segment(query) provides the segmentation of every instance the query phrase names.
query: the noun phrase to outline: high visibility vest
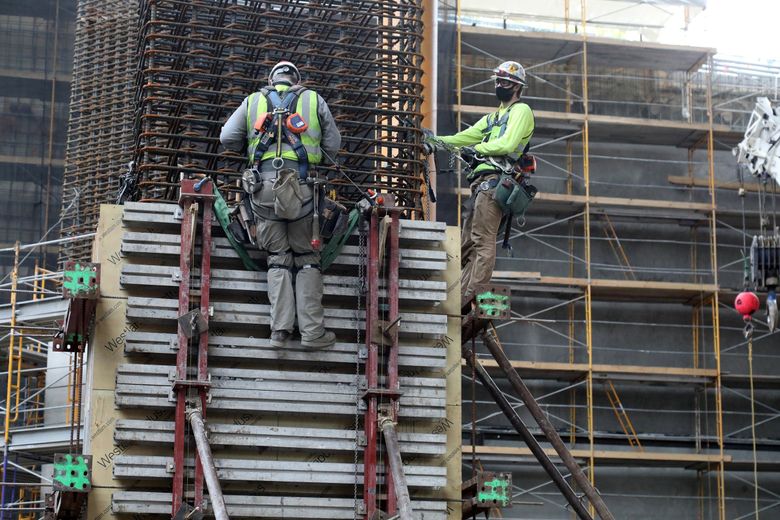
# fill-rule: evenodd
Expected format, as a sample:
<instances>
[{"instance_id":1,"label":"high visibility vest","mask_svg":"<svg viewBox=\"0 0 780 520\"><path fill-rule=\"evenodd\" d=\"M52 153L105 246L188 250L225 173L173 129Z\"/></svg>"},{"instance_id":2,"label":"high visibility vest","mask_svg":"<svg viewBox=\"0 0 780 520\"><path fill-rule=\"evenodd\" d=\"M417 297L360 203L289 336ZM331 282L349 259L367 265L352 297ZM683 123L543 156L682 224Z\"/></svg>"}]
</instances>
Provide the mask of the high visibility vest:
<instances>
[{"instance_id":1,"label":"high visibility vest","mask_svg":"<svg viewBox=\"0 0 780 520\"><path fill-rule=\"evenodd\" d=\"M307 130L299 136L305 149L309 164L319 164L322 159L322 152L320 146L322 133L319 119L317 114L318 104L316 92L300 87L292 87L297 90L298 98L295 110L306 122L308 126ZM262 136L255 131L254 124L258 117L272 110L266 95L269 90L265 88L248 96L247 123L248 160L251 165L255 162L255 152ZM284 139L282 145L282 158L293 161L297 161L298 157L293 149ZM276 146L275 141L273 145L269 147L259 160L263 161L276 157ZM289 88L279 88L280 95L283 99Z\"/></svg>"},{"instance_id":2,"label":"high visibility vest","mask_svg":"<svg viewBox=\"0 0 780 520\"><path fill-rule=\"evenodd\" d=\"M498 112L491 113L487 117L487 124L485 128L482 132L483 136L482 142L488 142L500 138L505 134L510 114L515 105L511 105L500 118ZM527 144L520 143L515 150L506 155L502 156L512 162L516 162L526 150ZM487 170L493 170L494 168L490 163L482 163L477 166L472 174L473 177Z\"/></svg>"}]
</instances>

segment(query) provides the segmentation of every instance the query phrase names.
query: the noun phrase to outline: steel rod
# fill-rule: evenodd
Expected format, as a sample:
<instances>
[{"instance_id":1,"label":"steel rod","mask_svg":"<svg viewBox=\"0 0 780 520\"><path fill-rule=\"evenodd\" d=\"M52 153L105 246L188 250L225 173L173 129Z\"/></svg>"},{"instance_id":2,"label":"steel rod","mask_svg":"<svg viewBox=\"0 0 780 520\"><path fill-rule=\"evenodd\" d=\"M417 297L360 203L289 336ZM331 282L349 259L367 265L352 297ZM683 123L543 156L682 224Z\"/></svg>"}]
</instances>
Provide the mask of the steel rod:
<instances>
[{"instance_id":1,"label":"steel rod","mask_svg":"<svg viewBox=\"0 0 780 520\"><path fill-rule=\"evenodd\" d=\"M499 344L494 332L490 329L481 331L481 339L492 355L516 392L522 400L550 443L556 451L564 464L570 472L574 480L593 506L599 516L603 520L615 520L613 516L600 495L585 474L560 437L558 433L547 418L530 391L512 366L510 361Z\"/></svg>"},{"instance_id":2,"label":"steel rod","mask_svg":"<svg viewBox=\"0 0 780 520\"><path fill-rule=\"evenodd\" d=\"M209 445L200 408L196 406L191 408L187 411L188 419L191 426L196 445L200 463L209 493L210 501L216 520L229 520L225 503L220 484L217 475L211 451Z\"/></svg>"},{"instance_id":3,"label":"steel rod","mask_svg":"<svg viewBox=\"0 0 780 520\"><path fill-rule=\"evenodd\" d=\"M498 386L480 362L472 363L474 359L469 339L464 339L462 345L462 356L470 366L475 369L476 375L492 396L507 418L524 441L545 471L561 492L577 515L580 520L592 520L593 518L565 479L552 462L514 409L501 392Z\"/></svg>"},{"instance_id":4,"label":"steel rod","mask_svg":"<svg viewBox=\"0 0 780 520\"><path fill-rule=\"evenodd\" d=\"M404 471L399 444L394 422L389 417L381 418L379 426L382 431L385 442L392 478L397 510L392 513L397 513L399 520L412 520L412 513L411 501L406 478Z\"/></svg>"}]
</instances>

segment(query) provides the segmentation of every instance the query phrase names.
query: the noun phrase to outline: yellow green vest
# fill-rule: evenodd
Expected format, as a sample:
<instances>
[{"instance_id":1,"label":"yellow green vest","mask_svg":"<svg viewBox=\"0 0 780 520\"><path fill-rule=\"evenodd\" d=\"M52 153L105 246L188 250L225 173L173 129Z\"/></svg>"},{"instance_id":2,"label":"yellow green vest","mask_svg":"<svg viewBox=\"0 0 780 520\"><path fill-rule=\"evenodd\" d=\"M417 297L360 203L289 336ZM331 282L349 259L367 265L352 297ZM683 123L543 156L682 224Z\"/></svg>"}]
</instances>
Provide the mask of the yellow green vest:
<instances>
[{"instance_id":1,"label":"yellow green vest","mask_svg":"<svg viewBox=\"0 0 780 520\"><path fill-rule=\"evenodd\" d=\"M322 152L320 147L321 137L321 128L317 112L318 104L316 92L306 89L301 89L295 110L306 121L308 128L300 137L307 154L309 164L319 164L322 159ZM247 151L249 164L253 164L255 160L255 151L261 139L261 134L256 133L254 127L255 122L260 115L273 110L264 93L264 89L249 96L247 100L247 139L248 147ZM292 147L283 140L282 149L282 158L296 162L298 159ZM261 158L261 161L272 159L276 156L276 144L274 140ZM276 87L283 100L285 93L290 87L280 85Z\"/></svg>"}]
</instances>

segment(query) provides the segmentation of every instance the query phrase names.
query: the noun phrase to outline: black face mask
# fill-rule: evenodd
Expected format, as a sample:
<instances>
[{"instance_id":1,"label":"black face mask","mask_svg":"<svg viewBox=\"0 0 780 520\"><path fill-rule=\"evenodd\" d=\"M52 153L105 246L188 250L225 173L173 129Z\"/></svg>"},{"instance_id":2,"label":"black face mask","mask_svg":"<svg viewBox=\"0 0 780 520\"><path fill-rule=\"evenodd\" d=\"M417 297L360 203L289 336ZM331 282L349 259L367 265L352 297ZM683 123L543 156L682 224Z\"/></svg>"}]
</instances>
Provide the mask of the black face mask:
<instances>
[{"instance_id":1,"label":"black face mask","mask_svg":"<svg viewBox=\"0 0 780 520\"><path fill-rule=\"evenodd\" d=\"M495 92L497 97L499 101L504 102L511 100L515 91L515 87L503 87L495 86Z\"/></svg>"}]
</instances>

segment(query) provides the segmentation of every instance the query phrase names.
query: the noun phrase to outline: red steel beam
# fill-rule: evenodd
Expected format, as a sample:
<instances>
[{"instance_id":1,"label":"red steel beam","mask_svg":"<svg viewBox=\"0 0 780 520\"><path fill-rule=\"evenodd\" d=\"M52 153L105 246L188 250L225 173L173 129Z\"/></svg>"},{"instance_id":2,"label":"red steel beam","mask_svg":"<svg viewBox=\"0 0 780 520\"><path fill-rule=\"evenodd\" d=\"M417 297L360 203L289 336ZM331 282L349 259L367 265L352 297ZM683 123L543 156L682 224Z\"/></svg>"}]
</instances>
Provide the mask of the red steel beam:
<instances>
[{"instance_id":1,"label":"red steel beam","mask_svg":"<svg viewBox=\"0 0 780 520\"><path fill-rule=\"evenodd\" d=\"M209 337L208 330L210 295L210 276L212 237L213 195L213 184L208 181L200 186L201 199L203 208L201 234L200 302L200 312L207 326L199 334L197 381L204 382L208 380L208 347ZM204 471L199 451L196 455L194 501L196 509L203 503ZM201 407L202 420L206 420L207 399L208 389L199 385L198 389Z\"/></svg>"},{"instance_id":2,"label":"red steel beam","mask_svg":"<svg viewBox=\"0 0 780 520\"><path fill-rule=\"evenodd\" d=\"M367 301L366 318L366 344L368 352L365 368L368 393L364 421L364 427L366 439L366 445L364 451L364 490L365 520L373 519L377 511L377 403L376 394L369 392L378 387L378 349L377 338L374 337L376 324L378 323L379 287L379 217L375 210L371 216L368 240L368 287L369 293Z\"/></svg>"},{"instance_id":3,"label":"red steel beam","mask_svg":"<svg viewBox=\"0 0 780 520\"><path fill-rule=\"evenodd\" d=\"M389 390L396 392L400 390L398 371L398 354L399 342L398 338L399 298L399 268L400 262L399 239L399 232L400 224L398 211L392 211L391 216L391 222L389 231L388 274L388 322L391 327L391 343L387 358L387 386ZM387 494L387 512L391 517L397 513L397 502L395 489L396 483L386 470ZM397 422L399 406L397 397L390 397L390 419L395 423Z\"/></svg>"},{"instance_id":4,"label":"red steel beam","mask_svg":"<svg viewBox=\"0 0 780 520\"><path fill-rule=\"evenodd\" d=\"M197 216L197 205L190 199L185 199L182 205L183 211L181 227L180 269L181 275L179 290L179 316L185 314L189 311L190 297L190 285L192 252L194 245L193 231ZM183 497L185 442L185 417L186 395L184 391L175 389L176 395L174 453L174 471L172 489L172 517L176 515L183 501ZM178 348L176 360L176 380L186 380L187 358L189 339L183 330L180 324L178 330Z\"/></svg>"}]
</instances>

